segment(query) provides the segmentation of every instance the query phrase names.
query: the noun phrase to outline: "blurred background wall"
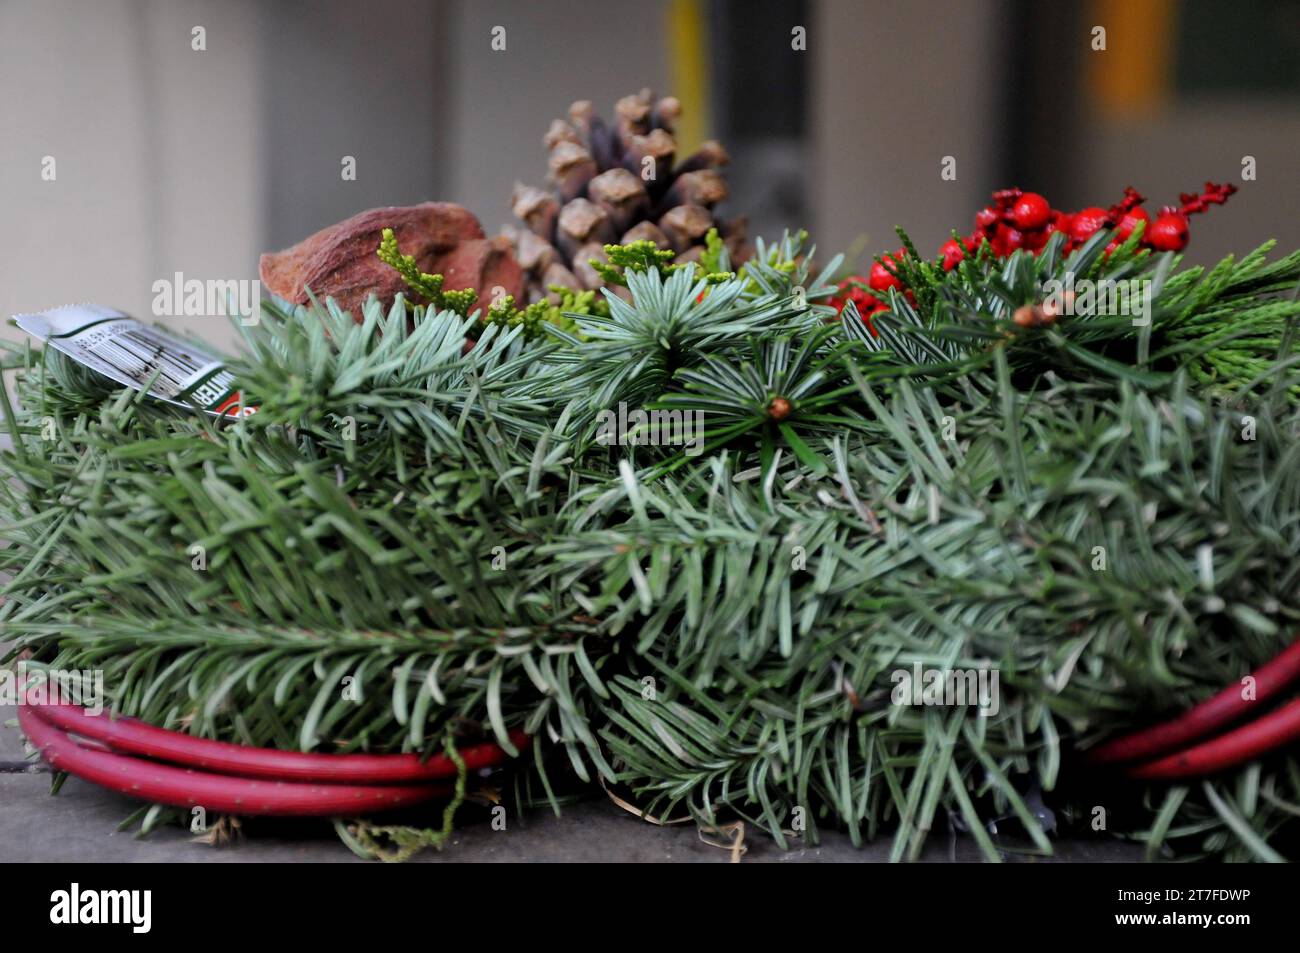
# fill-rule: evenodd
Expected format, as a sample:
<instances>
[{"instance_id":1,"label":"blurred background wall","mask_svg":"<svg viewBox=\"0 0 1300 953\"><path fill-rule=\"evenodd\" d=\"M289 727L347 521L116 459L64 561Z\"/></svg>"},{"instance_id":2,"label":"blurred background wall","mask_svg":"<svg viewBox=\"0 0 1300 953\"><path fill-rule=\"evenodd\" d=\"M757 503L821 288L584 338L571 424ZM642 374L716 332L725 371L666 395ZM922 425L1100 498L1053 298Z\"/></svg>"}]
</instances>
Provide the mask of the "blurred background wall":
<instances>
[{"instance_id":1,"label":"blurred background wall","mask_svg":"<svg viewBox=\"0 0 1300 953\"><path fill-rule=\"evenodd\" d=\"M856 249L861 261L896 245L892 226L905 225L923 249L935 249L951 228L969 230L974 212L993 189L1014 184L1042 191L1060 208L1110 204L1132 183L1157 206L1209 179L1234 181L1243 191L1194 230L1189 259L1207 261L1275 236L1286 249L1300 247L1300 4L1291 0L1077 0L909 0L317 0L0 0L0 315L89 298L147 317L158 278L255 278L257 257L363 208L441 198L469 206L491 233L508 220L512 183L545 184L544 131L574 98L591 98L606 113L616 99L645 85L680 96L686 113L685 141L719 137L732 154L730 212L748 214L755 234L807 225L823 250ZM231 337L223 318L167 318L220 343ZM941 179L941 162L952 156L957 179ZM505 27L505 50L492 49L493 28ZM1244 158L1253 157L1257 178L1242 180ZM340 174L346 156L355 159L355 180Z\"/></svg>"}]
</instances>

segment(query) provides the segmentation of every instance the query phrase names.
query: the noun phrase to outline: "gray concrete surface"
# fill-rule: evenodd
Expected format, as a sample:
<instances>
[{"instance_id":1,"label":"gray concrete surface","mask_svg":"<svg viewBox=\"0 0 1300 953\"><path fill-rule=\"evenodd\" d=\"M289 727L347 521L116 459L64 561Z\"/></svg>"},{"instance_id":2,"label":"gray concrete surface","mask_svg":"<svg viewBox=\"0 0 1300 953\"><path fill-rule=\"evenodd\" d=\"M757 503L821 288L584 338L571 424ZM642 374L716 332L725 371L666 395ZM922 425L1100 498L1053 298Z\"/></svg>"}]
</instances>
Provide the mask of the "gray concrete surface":
<instances>
[{"instance_id":1,"label":"gray concrete surface","mask_svg":"<svg viewBox=\"0 0 1300 953\"><path fill-rule=\"evenodd\" d=\"M137 808L138 803L70 777L57 796L49 796L50 774L0 773L0 862L362 862L340 842L327 822L246 821L244 835L232 845L216 848L197 842L179 827L160 827L144 839L115 828ZM425 851L417 860L428 862L729 862L730 852L705 844L691 826L659 827L639 820L603 798L567 807L559 819L546 809L509 821L507 831L495 831L486 823L472 823L457 834L443 852ZM888 840L856 850L844 834L824 833L821 846L783 851L761 834L750 832L744 862L867 862L887 860ZM1092 840L1061 843L1055 861L1118 862L1140 860L1140 851L1129 844ZM935 834L923 860L932 862L977 861L981 858L970 838L953 839L945 832ZM0 761L15 761L24 755L12 708L0 710Z\"/></svg>"}]
</instances>

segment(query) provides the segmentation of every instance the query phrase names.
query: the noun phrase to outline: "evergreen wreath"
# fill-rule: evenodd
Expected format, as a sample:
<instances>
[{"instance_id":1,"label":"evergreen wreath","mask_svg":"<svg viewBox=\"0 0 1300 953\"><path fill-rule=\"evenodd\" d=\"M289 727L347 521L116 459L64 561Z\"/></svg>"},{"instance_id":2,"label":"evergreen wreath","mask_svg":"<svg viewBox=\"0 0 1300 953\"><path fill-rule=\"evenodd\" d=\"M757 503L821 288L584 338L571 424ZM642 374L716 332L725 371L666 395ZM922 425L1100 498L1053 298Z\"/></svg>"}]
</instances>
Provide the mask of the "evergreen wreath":
<instances>
[{"instance_id":1,"label":"evergreen wreath","mask_svg":"<svg viewBox=\"0 0 1300 953\"><path fill-rule=\"evenodd\" d=\"M892 860L917 858L935 826L967 830L991 861L1018 847L1050 854L1054 831L1105 829L1144 842L1150 857L1274 860L1297 856L1300 757L1279 742L1222 758L1206 776L1130 778L1088 760L1088 750L1231 687L1288 648L1300 626L1300 382L1296 327L1300 253L1269 261L1270 245L1202 270L1104 223L1080 241L1063 228L1035 248L968 242L958 260L923 259L911 244L877 262L894 282L845 281L839 256L819 267L802 233L756 245L743 263L714 233L684 266L650 242L605 247L600 297L569 288L525 307L452 298L385 236L382 257L410 281L412 298L371 299L354 316L327 298L299 306L269 300L228 364L256 414L226 422L153 401L89 373L51 349L10 349L18 396L2 408L13 448L0 456L5 630L29 668L104 669L115 712L204 738L303 752L404 752L457 759L456 748L492 740L518 760L510 787L521 809L603 786L650 817L688 817L705 829L741 819L785 846L842 828L856 844L889 837ZM1150 281L1151 318L1060 313L1045 305L1044 286L1077 278ZM997 671L997 709L898 700L900 671ZM601 435L602 413L621 404L704 424L696 446ZM452 811L428 830L340 822L341 836L364 854L399 859L446 838ZM192 545L207 552L204 572L191 568Z\"/></svg>"}]
</instances>

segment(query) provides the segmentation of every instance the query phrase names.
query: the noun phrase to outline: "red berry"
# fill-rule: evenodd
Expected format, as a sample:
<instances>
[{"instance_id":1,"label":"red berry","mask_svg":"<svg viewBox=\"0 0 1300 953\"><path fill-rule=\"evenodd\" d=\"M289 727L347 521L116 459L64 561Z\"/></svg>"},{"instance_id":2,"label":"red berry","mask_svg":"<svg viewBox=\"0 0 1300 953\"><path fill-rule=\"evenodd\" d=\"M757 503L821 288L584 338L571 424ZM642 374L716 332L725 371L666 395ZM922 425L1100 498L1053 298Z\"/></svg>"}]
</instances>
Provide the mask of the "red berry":
<instances>
[{"instance_id":1,"label":"red berry","mask_svg":"<svg viewBox=\"0 0 1300 953\"><path fill-rule=\"evenodd\" d=\"M1005 225L1000 225L997 230L992 240L992 245L995 255L1002 257L1009 255L1014 251L1025 246L1025 237L1023 233L1012 227Z\"/></svg>"},{"instance_id":2,"label":"red berry","mask_svg":"<svg viewBox=\"0 0 1300 953\"><path fill-rule=\"evenodd\" d=\"M940 248L940 253L943 257L943 267L945 271L951 270L957 266L965 257L965 250L960 242L955 239L950 239Z\"/></svg>"},{"instance_id":3,"label":"red berry","mask_svg":"<svg viewBox=\"0 0 1300 953\"><path fill-rule=\"evenodd\" d=\"M1070 247L1069 232L1071 221L1071 216L1054 210L1052 219L1047 224L1040 233L1042 240L1038 246L1040 250L1055 233L1062 233L1066 239L1062 246L1066 248Z\"/></svg>"},{"instance_id":4,"label":"red berry","mask_svg":"<svg viewBox=\"0 0 1300 953\"><path fill-rule=\"evenodd\" d=\"M887 307L877 298L866 290L866 279L859 275L854 275L838 283L839 292L828 301L836 309L838 319L849 301L853 302L861 318L870 325L868 319L871 314Z\"/></svg>"},{"instance_id":5,"label":"red berry","mask_svg":"<svg viewBox=\"0 0 1300 953\"><path fill-rule=\"evenodd\" d=\"M827 303L835 309L837 319L849 300L862 293L862 287L865 283L865 279L859 275L852 275L837 284L837 293L830 298Z\"/></svg>"},{"instance_id":6,"label":"red berry","mask_svg":"<svg viewBox=\"0 0 1300 953\"><path fill-rule=\"evenodd\" d=\"M898 278L887 269L882 262L874 262L871 268L868 283L873 290L880 292L884 292L891 288L897 288L901 289L902 285ZM902 249L892 255L883 255L883 259L893 265L905 255Z\"/></svg>"},{"instance_id":7,"label":"red berry","mask_svg":"<svg viewBox=\"0 0 1300 953\"><path fill-rule=\"evenodd\" d=\"M1127 241L1139 221L1149 226L1150 217L1144 208L1138 206L1125 213L1117 225L1116 236L1120 241Z\"/></svg>"},{"instance_id":8,"label":"red berry","mask_svg":"<svg viewBox=\"0 0 1300 953\"><path fill-rule=\"evenodd\" d=\"M1187 217L1177 212L1168 212L1159 215L1144 234L1145 241L1152 247L1160 251L1180 251L1186 247L1189 236Z\"/></svg>"},{"instance_id":9,"label":"red berry","mask_svg":"<svg viewBox=\"0 0 1300 953\"><path fill-rule=\"evenodd\" d=\"M995 207L989 206L982 209L976 214L975 223L977 229L986 231L994 227L1000 219L1000 211Z\"/></svg>"},{"instance_id":10,"label":"red berry","mask_svg":"<svg viewBox=\"0 0 1300 953\"><path fill-rule=\"evenodd\" d=\"M1051 215L1051 207L1047 201L1042 195L1026 191L1014 203L1011 208L1009 217L1012 223L1019 229L1023 231L1033 231L1041 228L1047 224Z\"/></svg>"},{"instance_id":11,"label":"red berry","mask_svg":"<svg viewBox=\"0 0 1300 953\"><path fill-rule=\"evenodd\" d=\"M878 334L871 320L871 315L887 307L864 287L866 280L860 276L855 275L839 283L840 294L833 297L829 302L836 308L837 318L842 317L842 313L848 302L852 301L862 321L874 337Z\"/></svg>"},{"instance_id":12,"label":"red berry","mask_svg":"<svg viewBox=\"0 0 1300 953\"><path fill-rule=\"evenodd\" d=\"M873 306L859 309L860 321L865 324L870 334L874 337L880 335L872 320L873 315L888 309L883 303L873 297L870 300Z\"/></svg>"},{"instance_id":13,"label":"red berry","mask_svg":"<svg viewBox=\"0 0 1300 953\"><path fill-rule=\"evenodd\" d=\"M1070 226L1070 237L1077 242L1084 242L1097 231L1107 225L1107 210L1096 207L1088 207L1074 214Z\"/></svg>"}]
</instances>

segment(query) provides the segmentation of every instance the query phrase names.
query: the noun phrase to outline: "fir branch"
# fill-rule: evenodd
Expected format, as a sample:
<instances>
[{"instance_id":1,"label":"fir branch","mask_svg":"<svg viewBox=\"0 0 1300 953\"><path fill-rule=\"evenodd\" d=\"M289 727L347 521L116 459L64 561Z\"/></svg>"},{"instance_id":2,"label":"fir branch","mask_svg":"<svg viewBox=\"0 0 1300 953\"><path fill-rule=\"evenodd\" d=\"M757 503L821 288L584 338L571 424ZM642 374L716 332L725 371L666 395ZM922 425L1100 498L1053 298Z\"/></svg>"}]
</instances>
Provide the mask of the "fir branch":
<instances>
[{"instance_id":1,"label":"fir branch","mask_svg":"<svg viewBox=\"0 0 1300 953\"><path fill-rule=\"evenodd\" d=\"M1134 257L1101 265L1097 246L998 263L970 259L934 285L934 311L897 294L878 339L824 321L815 301L834 290L795 235L760 250L741 275L710 286L691 269L626 271L629 295L569 316L585 340L548 322L550 342L525 345L522 323L489 321L468 354L463 339L481 319L397 300L387 312L372 300L357 323L331 306L266 310L231 366L260 412L221 424L84 377L53 352L24 352L0 483L6 632L41 665L104 669L117 710L202 734L261 745L332 750L434 750L450 730L499 738L522 725L548 756L536 770L625 786L644 808L687 811L704 825L744 816L787 844L796 808L812 841L819 826L843 826L856 841L890 835L895 858L915 857L947 813L972 830L1014 814L1043 852L1051 846L1026 793L1034 785L1068 805L1086 782L1069 762L1070 749L1221 688L1275 653L1300 621L1300 411L1284 401L1252 401L1252 427L1199 376L1222 360L1238 394L1245 369L1227 355L1261 356L1297 313L1279 294L1298 276L1300 258L1267 265L1261 253L1201 274ZM1248 768L1261 795L1244 804L1229 780L1167 799L1159 788L1133 824L1156 850L1258 859L1294 829L1300 769L1282 752ZM1011 317L1065 267L1158 278L1148 351L1130 323L1085 318L1020 329ZM591 439L596 414L620 402L704 412L717 445L698 458L673 445L612 449ZM893 704L891 672L914 665L998 669L1004 681L999 713ZM1295 388L1295 357L1279 341L1257 387Z\"/></svg>"}]
</instances>

